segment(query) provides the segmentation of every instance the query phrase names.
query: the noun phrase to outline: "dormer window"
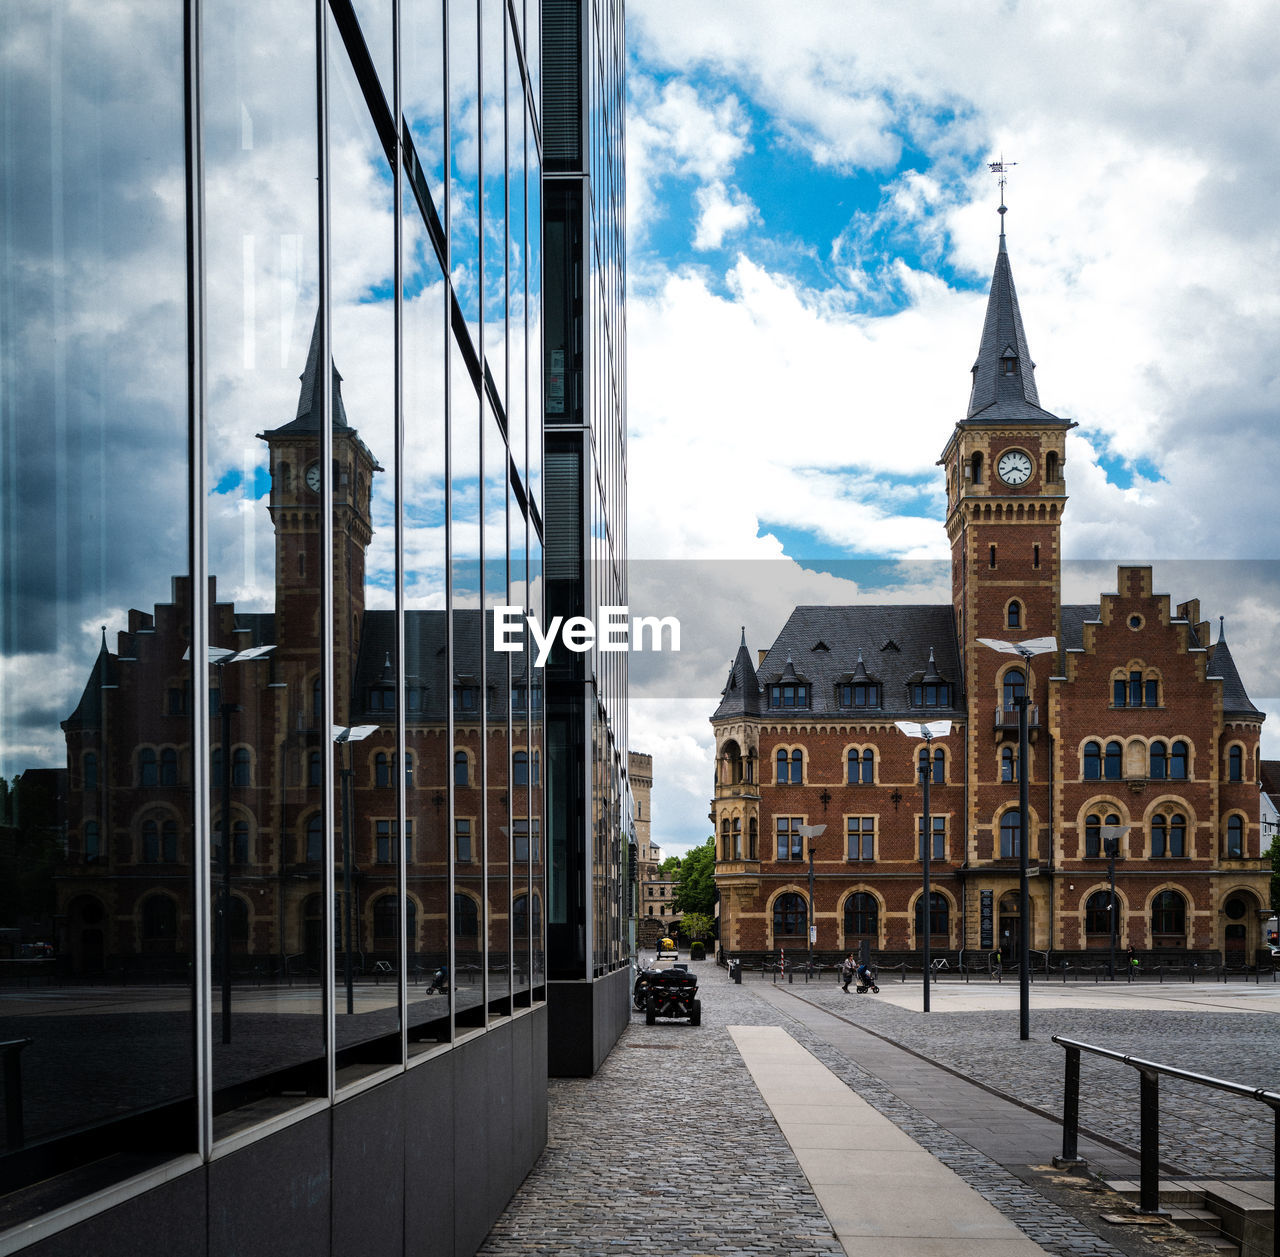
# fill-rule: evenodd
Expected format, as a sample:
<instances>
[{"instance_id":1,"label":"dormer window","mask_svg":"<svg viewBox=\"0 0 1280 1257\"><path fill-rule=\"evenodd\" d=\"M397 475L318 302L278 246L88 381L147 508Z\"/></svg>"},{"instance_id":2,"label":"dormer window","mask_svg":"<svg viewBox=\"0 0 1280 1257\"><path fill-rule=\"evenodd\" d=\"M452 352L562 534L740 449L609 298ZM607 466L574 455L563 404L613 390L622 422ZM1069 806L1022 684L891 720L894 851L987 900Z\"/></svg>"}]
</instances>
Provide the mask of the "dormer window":
<instances>
[{"instance_id":1,"label":"dormer window","mask_svg":"<svg viewBox=\"0 0 1280 1257\"><path fill-rule=\"evenodd\" d=\"M807 708L809 704L809 688L808 684L792 683L772 685L770 695L770 705L774 708L793 708L798 707Z\"/></svg>"},{"instance_id":2,"label":"dormer window","mask_svg":"<svg viewBox=\"0 0 1280 1257\"><path fill-rule=\"evenodd\" d=\"M1007 356L1001 359L1002 374L1006 376L1014 376L1017 372L1017 358L1012 356Z\"/></svg>"},{"instance_id":3,"label":"dormer window","mask_svg":"<svg viewBox=\"0 0 1280 1257\"><path fill-rule=\"evenodd\" d=\"M881 706L879 683L861 683L843 684L838 687L838 699L840 707L849 708L877 708Z\"/></svg>"},{"instance_id":4,"label":"dormer window","mask_svg":"<svg viewBox=\"0 0 1280 1257\"><path fill-rule=\"evenodd\" d=\"M913 707L950 707L950 685L946 683L931 683L916 683L911 686L911 701Z\"/></svg>"},{"instance_id":5,"label":"dormer window","mask_svg":"<svg viewBox=\"0 0 1280 1257\"><path fill-rule=\"evenodd\" d=\"M374 686L369 688L367 707L369 711L394 711L396 706L394 686Z\"/></svg>"},{"instance_id":6,"label":"dormer window","mask_svg":"<svg viewBox=\"0 0 1280 1257\"><path fill-rule=\"evenodd\" d=\"M459 712L469 713L478 711L480 690L478 686L461 685L454 688L454 711Z\"/></svg>"}]
</instances>

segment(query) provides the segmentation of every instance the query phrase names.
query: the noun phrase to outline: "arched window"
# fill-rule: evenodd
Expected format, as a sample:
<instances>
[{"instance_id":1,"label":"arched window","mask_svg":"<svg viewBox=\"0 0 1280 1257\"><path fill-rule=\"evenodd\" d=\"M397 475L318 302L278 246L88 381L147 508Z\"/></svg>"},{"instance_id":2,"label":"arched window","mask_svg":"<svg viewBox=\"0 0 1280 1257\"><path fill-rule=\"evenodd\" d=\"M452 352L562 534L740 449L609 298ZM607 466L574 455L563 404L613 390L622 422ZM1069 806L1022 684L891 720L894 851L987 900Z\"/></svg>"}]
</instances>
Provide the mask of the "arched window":
<instances>
[{"instance_id":1,"label":"arched window","mask_svg":"<svg viewBox=\"0 0 1280 1257\"><path fill-rule=\"evenodd\" d=\"M1001 782L1015 782L1017 778L1017 758L1014 748L1010 746L1004 746L1001 750Z\"/></svg>"},{"instance_id":2,"label":"arched window","mask_svg":"<svg viewBox=\"0 0 1280 1257\"><path fill-rule=\"evenodd\" d=\"M172 819L167 819L161 825L161 857L164 863L178 863L178 829L177 822Z\"/></svg>"},{"instance_id":3,"label":"arched window","mask_svg":"<svg viewBox=\"0 0 1280 1257\"><path fill-rule=\"evenodd\" d=\"M161 751L160 764L160 785L165 786L178 786L178 758L177 751L172 748L167 748Z\"/></svg>"},{"instance_id":4,"label":"arched window","mask_svg":"<svg viewBox=\"0 0 1280 1257\"><path fill-rule=\"evenodd\" d=\"M1180 740L1173 743L1169 760L1169 778L1175 780L1186 780L1188 773L1188 743Z\"/></svg>"},{"instance_id":5,"label":"arched window","mask_svg":"<svg viewBox=\"0 0 1280 1257\"><path fill-rule=\"evenodd\" d=\"M743 856L742 847L742 840L741 817L734 817L732 824L732 836L733 858L736 860L741 860Z\"/></svg>"},{"instance_id":6,"label":"arched window","mask_svg":"<svg viewBox=\"0 0 1280 1257\"><path fill-rule=\"evenodd\" d=\"M315 813L308 819L306 831L305 858L306 862L320 862L323 858L323 841L322 818L321 813Z\"/></svg>"},{"instance_id":7,"label":"arched window","mask_svg":"<svg viewBox=\"0 0 1280 1257\"><path fill-rule=\"evenodd\" d=\"M1091 894L1085 902L1085 935L1104 935L1109 943L1111 928L1111 896L1108 890L1099 890Z\"/></svg>"},{"instance_id":8,"label":"arched window","mask_svg":"<svg viewBox=\"0 0 1280 1257\"><path fill-rule=\"evenodd\" d=\"M791 783L796 784L803 782L803 757L801 749L793 749L791 753Z\"/></svg>"},{"instance_id":9,"label":"arched window","mask_svg":"<svg viewBox=\"0 0 1280 1257\"><path fill-rule=\"evenodd\" d=\"M512 784L516 786L527 786L529 781L528 760L528 752L520 750L513 754ZM639 812L637 808L637 818L639 818Z\"/></svg>"},{"instance_id":10,"label":"arched window","mask_svg":"<svg viewBox=\"0 0 1280 1257\"><path fill-rule=\"evenodd\" d=\"M250 753L246 747L239 747L234 750L232 760L232 785L244 787L251 785L251 776Z\"/></svg>"},{"instance_id":11,"label":"arched window","mask_svg":"<svg viewBox=\"0 0 1280 1257\"><path fill-rule=\"evenodd\" d=\"M141 859L143 863L155 863L159 861L159 826L155 820L147 819L142 825L142 846Z\"/></svg>"},{"instance_id":12,"label":"arched window","mask_svg":"<svg viewBox=\"0 0 1280 1257\"><path fill-rule=\"evenodd\" d=\"M1181 894L1173 890L1165 890L1157 894L1152 903L1151 914L1152 939L1154 947L1181 947L1185 945L1186 907L1185 900Z\"/></svg>"},{"instance_id":13,"label":"arched window","mask_svg":"<svg viewBox=\"0 0 1280 1257\"><path fill-rule=\"evenodd\" d=\"M1167 848L1167 824L1166 817L1162 814L1157 814L1151 818L1151 857L1156 858L1162 858L1166 856Z\"/></svg>"},{"instance_id":14,"label":"arched window","mask_svg":"<svg viewBox=\"0 0 1280 1257\"><path fill-rule=\"evenodd\" d=\"M1014 858L1020 856L1021 817L1018 808L1011 808L1002 815L1000 825L1000 858Z\"/></svg>"},{"instance_id":15,"label":"arched window","mask_svg":"<svg viewBox=\"0 0 1280 1257\"><path fill-rule=\"evenodd\" d=\"M454 939L469 939L476 942L479 932L479 915L476 901L465 894L455 893L453 898L454 914Z\"/></svg>"},{"instance_id":16,"label":"arched window","mask_svg":"<svg viewBox=\"0 0 1280 1257\"><path fill-rule=\"evenodd\" d=\"M1085 828L1085 847L1084 854L1085 858L1099 858L1101 854L1101 838L1100 834L1101 820L1097 814L1090 814L1087 818Z\"/></svg>"},{"instance_id":17,"label":"arched window","mask_svg":"<svg viewBox=\"0 0 1280 1257\"><path fill-rule=\"evenodd\" d=\"M1186 854L1186 824L1185 817L1178 813L1169 814L1159 813L1151 817L1151 858L1183 858Z\"/></svg>"},{"instance_id":18,"label":"arched window","mask_svg":"<svg viewBox=\"0 0 1280 1257\"><path fill-rule=\"evenodd\" d=\"M1111 741L1106 744L1105 761L1105 778L1109 780L1119 780L1122 776L1122 747L1120 741Z\"/></svg>"},{"instance_id":19,"label":"arched window","mask_svg":"<svg viewBox=\"0 0 1280 1257\"><path fill-rule=\"evenodd\" d=\"M1243 781L1243 751L1239 745L1234 745L1229 749L1228 758L1228 779L1233 782Z\"/></svg>"},{"instance_id":20,"label":"arched window","mask_svg":"<svg viewBox=\"0 0 1280 1257\"><path fill-rule=\"evenodd\" d=\"M388 755L380 751L375 756L374 762L375 772L375 786L379 788L388 788L392 785L390 762Z\"/></svg>"},{"instance_id":21,"label":"arched window","mask_svg":"<svg viewBox=\"0 0 1280 1257\"><path fill-rule=\"evenodd\" d=\"M804 938L807 933L807 906L803 896L796 893L784 893L775 900L773 912L773 928L775 943L781 938Z\"/></svg>"},{"instance_id":22,"label":"arched window","mask_svg":"<svg viewBox=\"0 0 1280 1257\"><path fill-rule=\"evenodd\" d=\"M1102 752L1100 743L1096 741L1091 741L1085 744L1083 756L1083 779L1088 780L1097 780L1102 778Z\"/></svg>"},{"instance_id":23,"label":"arched window","mask_svg":"<svg viewBox=\"0 0 1280 1257\"><path fill-rule=\"evenodd\" d=\"M1238 815L1233 815L1228 818L1225 857L1231 859L1244 858L1244 830L1242 818Z\"/></svg>"},{"instance_id":24,"label":"arched window","mask_svg":"<svg viewBox=\"0 0 1280 1257\"><path fill-rule=\"evenodd\" d=\"M1021 628L1022 612L1021 602L1014 600L1009 603L1007 610L1007 627L1012 628Z\"/></svg>"},{"instance_id":25,"label":"arched window","mask_svg":"<svg viewBox=\"0 0 1280 1257\"><path fill-rule=\"evenodd\" d=\"M848 752L848 779L850 784L874 784L874 754L871 748L866 748L860 751L855 748Z\"/></svg>"},{"instance_id":26,"label":"arched window","mask_svg":"<svg viewBox=\"0 0 1280 1257\"><path fill-rule=\"evenodd\" d=\"M874 942L878 939L878 904L874 896L867 892L856 892L846 900L844 910L844 930L847 943L851 946L854 939L869 938Z\"/></svg>"},{"instance_id":27,"label":"arched window","mask_svg":"<svg viewBox=\"0 0 1280 1257\"><path fill-rule=\"evenodd\" d=\"M372 915L374 946L384 948L394 946L399 936L400 923L399 902L398 896L394 894L386 894L374 901Z\"/></svg>"},{"instance_id":28,"label":"arched window","mask_svg":"<svg viewBox=\"0 0 1280 1257\"><path fill-rule=\"evenodd\" d=\"M1149 777L1153 780L1162 780L1166 778L1168 765L1166 744L1162 741L1157 740L1152 742L1149 749Z\"/></svg>"},{"instance_id":29,"label":"arched window","mask_svg":"<svg viewBox=\"0 0 1280 1257\"><path fill-rule=\"evenodd\" d=\"M789 780L789 758L788 753L785 749L781 749L777 752L776 763L776 778L777 784L787 784Z\"/></svg>"},{"instance_id":30,"label":"arched window","mask_svg":"<svg viewBox=\"0 0 1280 1257\"><path fill-rule=\"evenodd\" d=\"M924 747L918 752L917 775L918 779L922 781L932 762L931 784L943 784L945 779L945 755L942 748L934 748L931 759L928 747Z\"/></svg>"},{"instance_id":31,"label":"arched window","mask_svg":"<svg viewBox=\"0 0 1280 1257\"><path fill-rule=\"evenodd\" d=\"M1003 681L1003 706L1007 709L1014 707L1017 699L1025 695L1026 685L1025 673L1020 668L1011 668L1005 673Z\"/></svg>"},{"instance_id":32,"label":"arched window","mask_svg":"<svg viewBox=\"0 0 1280 1257\"><path fill-rule=\"evenodd\" d=\"M931 937L941 936L945 939L949 939L949 904L945 896L935 891L930 894L929 930ZM917 897L915 909L915 927L916 939L920 938L922 930L923 895Z\"/></svg>"},{"instance_id":33,"label":"arched window","mask_svg":"<svg viewBox=\"0 0 1280 1257\"><path fill-rule=\"evenodd\" d=\"M721 837L722 859L726 861L732 859L731 828L729 818L726 817L721 820Z\"/></svg>"},{"instance_id":34,"label":"arched window","mask_svg":"<svg viewBox=\"0 0 1280 1257\"><path fill-rule=\"evenodd\" d=\"M141 912L142 938L145 944L160 945L172 949L177 937L177 908L175 902L166 895L152 894L143 900Z\"/></svg>"},{"instance_id":35,"label":"arched window","mask_svg":"<svg viewBox=\"0 0 1280 1257\"><path fill-rule=\"evenodd\" d=\"M143 787L155 787L158 783L158 773L156 751L151 748L142 748L138 753L139 785Z\"/></svg>"},{"instance_id":36,"label":"arched window","mask_svg":"<svg viewBox=\"0 0 1280 1257\"><path fill-rule=\"evenodd\" d=\"M83 829L83 839L84 859L86 863L97 863L100 857L100 828L97 821L87 821Z\"/></svg>"},{"instance_id":37,"label":"arched window","mask_svg":"<svg viewBox=\"0 0 1280 1257\"><path fill-rule=\"evenodd\" d=\"M322 783L322 764L321 751L310 751L307 758L307 787L319 787Z\"/></svg>"},{"instance_id":38,"label":"arched window","mask_svg":"<svg viewBox=\"0 0 1280 1257\"><path fill-rule=\"evenodd\" d=\"M754 816L749 818L748 839L749 844L748 849L748 859L753 860L758 859L758 819Z\"/></svg>"},{"instance_id":39,"label":"arched window","mask_svg":"<svg viewBox=\"0 0 1280 1257\"><path fill-rule=\"evenodd\" d=\"M1059 478L1059 456L1055 451L1051 451L1046 454L1045 461L1045 479L1047 483L1056 483Z\"/></svg>"},{"instance_id":40,"label":"arched window","mask_svg":"<svg viewBox=\"0 0 1280 1257\"><path fill-rule=\"evenodd\" d=\"M469 783L469 768L467 752L458 749L454 756L454 785L460 787L466 787Z\"/></svg>"},{"instance_id":41,"label":"arched window","mask_svg":"<svg viewBox=\"0 0 1280 1257\"><path fill-rule=\"evenodd\" d=\"M96 753L90 751L84 755L83 766L84 788L88 790L95 790L98 785L98 758Z\"/></svg>"},{"instance_id":42,"label":"arched window","mask_svg":"<svg viewBox=\"0 0 1280 1257\"><path fill-rule=\"evenodd\" d=\"M977 451L972 456L971 461L971 477L973 485L979 484L982 480L983 456L981 452Z\"/></svg>"}]
</instances>

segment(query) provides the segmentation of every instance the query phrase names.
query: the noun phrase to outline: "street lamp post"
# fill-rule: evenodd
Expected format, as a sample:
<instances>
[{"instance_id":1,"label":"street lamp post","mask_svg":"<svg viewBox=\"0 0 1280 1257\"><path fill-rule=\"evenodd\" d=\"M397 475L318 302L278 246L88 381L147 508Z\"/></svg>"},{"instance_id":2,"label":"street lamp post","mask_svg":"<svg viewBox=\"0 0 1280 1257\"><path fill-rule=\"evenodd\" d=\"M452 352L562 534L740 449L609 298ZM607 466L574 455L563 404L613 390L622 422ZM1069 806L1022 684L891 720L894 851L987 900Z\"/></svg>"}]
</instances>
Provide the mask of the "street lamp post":
<instances>
[{"instance_id":1,"label":"street lamp post","mask_svg":"<svg viewBox=\"0 0 1280 1257\"><path fill-rule=\"evenodd\" d=\"M895 722L900 731L911 737L924 739L926 751L926 760L922 774L923 798L922 837L921 848L923 875L921 929L923 980L923 1012L930 1012L931 960L931 899L930 866L932 842L932 829L930 809L930 788L932 772L932 757L930 749L933 738L948 736L951 729L951 720L928 722Z\"/></svg>"},{"instance_id":2,"label":"street lamp post","mask_svg":"<svg viewBox=\"0 0 1280 1257\"><path fill-rule=\"evenodd\" d=\"M1109 950L1109 979L1115 981L1115 955L1117 936L1116 894L1115 883L1115 862L1118 855L1120 838L1131 829L1130 825L1107 824L1100 827L1100 834L1108 860L1110 945Z\"/></svg>"},{"instance_id":3,"label":"street lamp post","mask_svg":"<svg viewBox=\"0 0 1280 1257\"><path fill-rule=\"evenodd\" d=\"M222 758L220 777L220 825L222 844L219 868L221 884L221 914L218 929L218 946L221 952L221 1042L231 1044L232 991L231 954L232 849L231 797L232 791L231 716L244 710L242 706L224 702L223 671L226 665L263 658L276 648L271 644L264 644L237 652L226 648L208 646L208 662L215 667L217 674ZM182 657L187 661L191 654L187 650Z\"/></svg>"},{"instance_id":4,"label":"street lamp post","mask_svg":"<svg viewBox=\"0 0 1280 1257\"><path fill-rule=\"evenodd\" d=\"M807 983L812 972L812 958L813 944L816 939L816 925L814 919L814 849L813 840L825 832L826 824L815 826L802 825L798 827L800 834L805 837L808 850L808 898L807 931L808 946L806 978Z\"/></svg>"},{"instance_id":5,"label":"street lamp post","mask_svg":"<svg viewBox=\"0 0 1280 1257\"><path fill-rule=\"evenodd\" d=\"M349 1015L354 1013L353 980L353 911L352 894L353 866L350 824L352 769L350 755L350 743L364 740L377 730L378 725L360 725L351 727L333 726L333 742L344 745L344 765L341 771L341 824L343 851L344 904L344 972L346 1003L346 1011Z\"/></svg>"},{"instance_id":6,"label":"street lamp post","mask_svg":"<svg viewBox=\"0 0 1280 1257\"><path fill-rule=\"evenodd\" d=\"M978 637L979 642L998 652L1014 654L1022 658L1025 670L1022 693L1014 698L1019 714L1018 770L1019 786L1019 924L1019 1006L1020 1010L1019 1035L1021 1040L1029 1040L1030 925L1029 916L1029 817L1028 748L1028 710L1030 703L1030 660L1036 655L1057 650L1056 638L1048 637L1037 638L1018 643Z\"/></svg>"}]
</instances>

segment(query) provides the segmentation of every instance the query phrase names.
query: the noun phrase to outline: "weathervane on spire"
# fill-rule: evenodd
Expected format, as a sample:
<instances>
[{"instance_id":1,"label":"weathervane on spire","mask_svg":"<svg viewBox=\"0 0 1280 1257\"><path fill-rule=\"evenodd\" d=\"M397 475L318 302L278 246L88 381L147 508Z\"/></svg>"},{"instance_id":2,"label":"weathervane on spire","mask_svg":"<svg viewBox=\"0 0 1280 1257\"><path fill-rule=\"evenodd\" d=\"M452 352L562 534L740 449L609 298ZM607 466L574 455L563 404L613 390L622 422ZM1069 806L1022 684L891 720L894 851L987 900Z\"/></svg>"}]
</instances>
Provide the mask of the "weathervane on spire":
<instances>
[{"instance_id":1,"label":"weathervane on spire","mask_svg":"<svg viewBox=\"0 0 1280 1257\"><path fill-rule=\"evenodd\" d=\"M1007 170L1019 163L1012 161L1006 161L1001 153L1000 158L996 161L988 163L989 172L999 175L998 183L1000 191L1000 203L998 212L1002 217L1007 211L1004 201L1004 192L1007 182Z\"/></svg>"}]
</instances>

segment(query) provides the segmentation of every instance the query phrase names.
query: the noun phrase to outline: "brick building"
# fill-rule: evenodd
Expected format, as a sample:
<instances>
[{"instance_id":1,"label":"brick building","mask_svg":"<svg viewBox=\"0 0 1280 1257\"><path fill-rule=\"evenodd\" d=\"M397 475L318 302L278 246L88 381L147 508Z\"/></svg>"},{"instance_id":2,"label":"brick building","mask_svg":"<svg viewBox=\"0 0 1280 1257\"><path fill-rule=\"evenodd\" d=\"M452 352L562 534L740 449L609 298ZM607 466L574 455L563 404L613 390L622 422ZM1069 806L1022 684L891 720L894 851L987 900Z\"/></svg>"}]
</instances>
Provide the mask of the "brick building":
<instances>
[{"instance_id":1,"label":"brick building","mask_svg":"<svg viewBox=\"0 0 1280 1257\"><path fill-rule=\"evenodd\" d=\"M1175 605L1153 587L1150 567L1120 567L1115 588L1092 605L1062 605L1060 532L1066 503L1065 436L1074 425L1041 407L1002 230L968 408L942 451L953 586L948 605L797 606L774 643L754 660L744 634L713 720L717 753L713 803L723 946L728 953L806 946L809 861L813 859L816 950L830 954L867 943L874 953L917 951L922 929L922 768L931 772L931 947L938 953L995 949L1015 956L1022 926L1019 912L1018 697L1029 697L1030 946L1035 952L1085 953L1110 946L1111 909L1104 826L1128 826L1115 861L1118 946L1169 953L1216 952L1235 960L1253 959L1270 902L1259 809L1259 741L1263 714L1251 704L1221 629L1214 635L1194 598ZM899 732L894 720L951 720L951 732L927 747ZM1055 638L1053 650L1028 660L988 648L979 638L1019 641Z\"/></svg>"}]
</instances>

